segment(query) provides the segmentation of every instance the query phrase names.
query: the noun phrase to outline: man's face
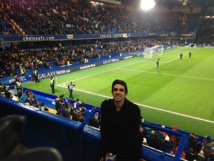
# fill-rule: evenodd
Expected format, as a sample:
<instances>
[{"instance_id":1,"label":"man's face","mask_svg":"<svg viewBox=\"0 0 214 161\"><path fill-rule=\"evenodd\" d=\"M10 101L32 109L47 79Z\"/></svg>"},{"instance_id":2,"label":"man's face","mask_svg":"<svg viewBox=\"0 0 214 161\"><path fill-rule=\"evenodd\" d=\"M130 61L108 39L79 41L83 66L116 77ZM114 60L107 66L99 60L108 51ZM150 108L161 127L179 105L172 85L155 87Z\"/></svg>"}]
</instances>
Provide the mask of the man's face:
<instances>
[{"instance_id":1,"label":"man's face","mask_svg":"<svg viewBox=\"0 0 214 161\"><path fill-rule=\"evenodd\" d=\"M125 93L125 89L124 86L123 86L119 84L115 84L113 88L112 94L114 99L116 102L120 102L124 101L125 97L126 97L127 93Z\"/></svg>"}]
</instances>

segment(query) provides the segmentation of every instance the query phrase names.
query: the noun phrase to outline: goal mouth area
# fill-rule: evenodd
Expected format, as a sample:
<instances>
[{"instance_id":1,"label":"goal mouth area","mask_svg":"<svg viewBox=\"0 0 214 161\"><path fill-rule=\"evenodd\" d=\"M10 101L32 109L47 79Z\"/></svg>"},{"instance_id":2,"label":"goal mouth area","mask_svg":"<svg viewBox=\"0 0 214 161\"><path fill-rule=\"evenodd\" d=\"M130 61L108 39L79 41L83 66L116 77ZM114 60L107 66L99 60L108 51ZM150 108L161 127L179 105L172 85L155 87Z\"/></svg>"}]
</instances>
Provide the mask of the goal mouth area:
<instances>
[{"instance_id":1,"label":"goal mouth area","mask_svg":"<svg viewBox=\"0 0 214 161\"><path fill-rule=\"evenodd\" d=\"M157 45L159 46L149 47L145 48L144 51L144 57L147 58L151 58L155 56L158 56L163 54L163 49L164 51L163 45Z\"/></svg>"}]
</instances>

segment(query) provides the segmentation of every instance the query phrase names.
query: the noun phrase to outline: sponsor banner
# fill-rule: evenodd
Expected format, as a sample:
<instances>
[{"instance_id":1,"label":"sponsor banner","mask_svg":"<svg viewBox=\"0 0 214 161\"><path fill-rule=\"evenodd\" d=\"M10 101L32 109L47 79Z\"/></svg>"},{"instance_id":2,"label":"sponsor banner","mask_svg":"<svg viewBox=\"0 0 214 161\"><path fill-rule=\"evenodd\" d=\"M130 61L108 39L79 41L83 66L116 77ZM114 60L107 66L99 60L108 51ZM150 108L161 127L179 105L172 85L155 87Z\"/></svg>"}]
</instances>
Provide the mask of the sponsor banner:
<instances>
[{"instance_id":1,"label":"sponsor banner","mask_svg":"<svg viewBox=\"0 0 214 161\"><path fill-rule=\"evenodd\" d=\"M177 36L177 33L175 32L171 32L170 35L173 36Z\"/></svg>"},{"instance_id":2,"label":"sponsor banner","mask_svg":"<svg viewBox=\"0 0 214 161\"><path fill-rule=\"evenodd\" d=\"M108 64L114 62L120 61L120 59L108 59L110 60L105 60L101 63L104 64Z\"/></svg>"},{"instance_id":3,"label":"sponsor banner","mask_svg":"<svg viewBox=\"0 0 214 161\"><path fill-rule=\"evenodd\" d=\"M131 56L127 56L123 58L124 60L129 59L134 57L134 55L129 55Z\"/></svg>"},{"instance_id":4,"label":"sponsor banner","mask_svg":"<svg viewBox=\"0 0 214 161\"><path fill-rule=\"evenodd\" d=\"M164 36L172 36L174 37L179 36L190 37L195 35L195 33L183 33L169 32L155 33L151 33L143 32L141 33L124 33L106 34L72 34L54 35L39 35L21 36L2 36L2 41L7 42L14 42L14 41L18 42L22 42L39 41L49 41L70 40L91 39L95 39L114 38L125 38L130 37L149 36L157 35Z\"/></svg>"},{"instance_id":5,"label":"sponsor banner","mask_svg":"<svg viewBox=\"0 0 214 161\"><path fill-rule=\"evenodd\" d=\"M169 35L168 34L160 34L161 37L165 37Z\"/></svg>"},{"instance_id":6,"label":"sponsor banner","mask_svg":"<svg viewBox=\"0 0 214 161\"><path fill-rule=\"evenodd\" d=\"M214 46L204 46L204 48L214 48Z\"/></svg>"},{"instance_id":7,"label":"sponsor banner","mask_svg":"<svg viewBox=\"0 0 214 161\"><path fill-rule=\"evenodd\" d=\"M192 37L196 35L193 33L188 33L186 34L181 34L181 36L188 37Z\"/></svg>"},{"instance_id":8,"label":"sponsor banner","mask_svg":"<svg viewBox=\"0 0 214 161\"><path fill-rule=\"evenodd\" d=\"M10 84L12 84L16 82L16 79L14 78L10 80L7 82Z\"/></svg>"},{"instance_id":9,"label":"sponsor banner","mask_svg":"<svg viewBox=\"0 0 214 161\"><path fill-rule=\"evenodd\" d=\"M51 41L64 40L68 39L66 35L31 35L29 36L3 36L2 39L4 42L15 42L13 41L20 42L24 42L39 41Z\"/></svg>"},{"instance_id":10,"label":"sponsor banner","mask_svg":"<svg viewBox=\"0 0 214 161\"><path fill-rule=\"evenodd\" d=\"M91 68L96 66L96 64L88 64L83 66L80 66L79 70L80 69L81 70Z\"/></svg>"},{"instance_id":11,"label":"sponsor banner","mask_svg":"<svg viewBox=\"0 0 214 161\"><path fill-rule=\"evenodd\" d=\"M25 36L24 38L23 36L23 41L50 41L55 39L55 37L53 36Z\"/></svg>"},{"instance_id":12,"label":"sponsor banner","mask_svg":"<svg viewBox=\"0 0 214 161\"><path fill-rule=\"evenodd\" d=\"M38 77L39 79L48 78L48 77L60 75L70 73L71 71L71 69L67 69L63 70L53 71L41 74L38 74Z\"/></svg>"},{"instance_id":13,"label":"sponsor banner","mask_svg":"<svg viewBox=\"0 0 214 161\"><path fill-rule=\"evenodd\" d=\"M129 33L118 33L116 34L100 34L100 38L116 38L121 37L125 38L130 37L133 35Z\"/></svg>"},{"instance_id":14,"label":"sponsor banner","mask_svg":"<svg viewBox=\"0 0 214 161\"><path fill-rule=\"evenodd\" d=\"M67 39L73 39L73 35L71 34L67 34L66 37L67 35Z\"/></svg>"},{"instance_id":15,"label":"sponsor banner","mask_svg":"<svg viewBox=\"0 0 214 161\"><path fill-rule=\"evenodd\" d=\"M105 60L98 62L89 64L85 64L81 66L73 67L68 69L52 71L40 74L38 74L38 78L41 79L48 78L52 76L54 76L66 74L76 71L87 69L95 67L102 65L108 64L110 63L117 62L123 60L129 59L134 57L141 56L138 54L142 52L136 52L132 54L124 57L114 58L110 58L112 59ZM21 79L24 81L26 81L26 77L24 75ZM11 79L12 80L8 81L12 83L15 82L15 79ZM32 75L28 75L29 79L31 76Z\"/></svg>"},{"instance_id":16,"label":"sponsor banner","mask_svg":"<svg viewBox=\"0 0 214 161\"><path fill-rule=\"evenodd\" d=\"M26 76L20 76L19 78L21 82L24 81L26 81L26 79L27 81Z\"/></svg>"}]
</instances>

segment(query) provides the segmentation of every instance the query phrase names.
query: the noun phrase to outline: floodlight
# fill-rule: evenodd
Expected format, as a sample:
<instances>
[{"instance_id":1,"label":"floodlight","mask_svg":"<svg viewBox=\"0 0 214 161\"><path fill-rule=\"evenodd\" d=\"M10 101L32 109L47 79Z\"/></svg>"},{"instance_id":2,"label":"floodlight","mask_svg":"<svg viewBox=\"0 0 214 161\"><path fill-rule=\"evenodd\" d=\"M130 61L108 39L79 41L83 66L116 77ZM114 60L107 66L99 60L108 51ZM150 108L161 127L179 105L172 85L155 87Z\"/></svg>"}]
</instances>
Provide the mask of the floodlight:
<instances>
[{"instance_id":1,"label":"floodlight","mask_svg":"<svg viewBox=\"0 0 214 161\"><path fill-rule=\"evenodd\" d=\"M155 2L154 0L141 0L141 8L144 10L148 10L154 7L156 3Z\"/></svg>"}]
</instances>

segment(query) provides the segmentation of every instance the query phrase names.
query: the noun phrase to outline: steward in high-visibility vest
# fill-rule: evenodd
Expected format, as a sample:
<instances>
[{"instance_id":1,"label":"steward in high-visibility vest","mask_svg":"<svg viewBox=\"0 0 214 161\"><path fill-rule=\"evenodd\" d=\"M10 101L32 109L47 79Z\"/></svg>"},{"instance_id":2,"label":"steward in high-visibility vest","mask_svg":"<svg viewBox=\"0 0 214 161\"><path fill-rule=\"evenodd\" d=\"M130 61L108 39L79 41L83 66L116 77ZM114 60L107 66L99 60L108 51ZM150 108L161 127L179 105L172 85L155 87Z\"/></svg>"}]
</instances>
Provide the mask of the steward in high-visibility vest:
<instances>
[{"instance_id":1,"label":"steward in high-visibility vest","mask_svg":"<svg viewBox=\"0 0 214 161\"><path fill-rule=\"evenodd\" d=\"M52 93L55 93L54 86L55 82L52 76L50 78L50 86L52 90Z\"/></svg>"},{"instance_id":2,"label":"steward in high-visibility vest","mask_svg":"<svg viewBox=\"0 0 214 161\"><path fill-rule=\"evenodd\" d=\"M20 80L18 80L17 79L16 84L17 91L20 90L22 91L22 84Z\"/></svg>"},{"instance_id":3,"label":"steward in high-visibility vest","mask_svg":"<svg viewBox=\"0 0 214 161\"><path fill-rule=\"evenodd\" d=\"M26 73L26 72L25 68L21 68L20 72L21 70L21 75L25 75Z\"/></svg>"},{"instance_id":4,"label":"steward in high-visibility vest","mask_svg":"<svg viewBox=\"0 0 214 161\"><path fill-rule=\"evenodd\" d=\"M40 82L38 78L38 70L36 69L34 69L33 73L34 75L35 83Z\"/></svg>"},{"instance_id":5,"label":"steward in high-visibility vest","mask_svg":"<svg viewBox=\"0 0 214 161\"><path fill-rule=\"evenodd\" d=\"M0 84L0 92L4 92L3 91L3 86L1 82ZM0 94L1 96L1 93Z\"/></svg>"},{"instance_id":6,"label":"steward in high-visibility vest","mask_svg":"<svg viewBox=\"0 0 214 161\"><path fill-rule=\"evenodd\" d=\"M70 61L68 59L67 64L68 65L70 65Z\"/></svg>"}]
</instances>

